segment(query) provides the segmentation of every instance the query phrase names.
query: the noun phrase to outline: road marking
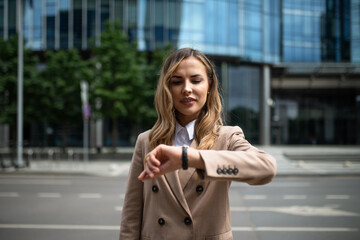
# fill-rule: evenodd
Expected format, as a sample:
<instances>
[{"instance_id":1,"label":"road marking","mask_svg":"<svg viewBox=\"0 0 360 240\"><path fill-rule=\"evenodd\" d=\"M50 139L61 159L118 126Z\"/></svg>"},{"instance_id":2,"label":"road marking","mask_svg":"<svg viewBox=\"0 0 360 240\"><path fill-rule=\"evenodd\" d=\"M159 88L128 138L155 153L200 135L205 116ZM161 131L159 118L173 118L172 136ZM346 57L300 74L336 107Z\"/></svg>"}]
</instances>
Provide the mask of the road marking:
<instances>
[{"instance_id":1,"label":"road marking","mask_svg":"<svg viewBox=\"0 0 360 240\"><path fill-rule=\"evenodd\" d=\"M123 207L121 206L115 206L115 211L122 211Z\"/></svg>"},{"instance_id":2,"label":"road marking","mask_svg":"<svg viewBox=\"0 0 360 240\"><path fill-rule=\"evenodd\" d=\"M272 182L268 184L267 187L287 187L285 188L292 187L290 188L295 187L311 187L311 182Z\"/></svg>"},{"instance_id":3,"label":"road marking","mask_svg":"<svg viewBox=\"0 0 360 240\"><path fill-rule=\"evenodd\" d=\"M258 212L274 212L294 215L303 216L322 216L333 217L346 216L351 217L356 216L360 216L360 214L355 212L344 211L342 210L336 209L336 206L325 206L321 207L305 206L291 206L287 207L230 207L230 210L236 212L236 211L243 212L251 211Z\"/></svg>"},{"instance_id":4,"label":"road marking","mask_svg":"<svg viewBox=\"0 0 360 240\"><path fill-rule=\"evenodd\" d=\"M305 195L284 195L283 198L285 200L303 200L307 198L307 196Z\"/></svg>"},{"instance_id":5,"label":"road marking","mask_svg":"<svg viewBox=\"0 0 360 240\"><path fill-rule=\"evenodd\" d=\"M267 196L265 195L244 195L244 199L249 200L262 200L267 199Z\"/></svg>"},{"instance_id":6,"label":"road marking","mask_svg":"<svg viewBox=\"0 0 360 240\"><path fill-rule=\"evenodd\" d=\"M357 228L351 228L321 227L232 227L232 231L266 231L287 232L348 232L359 231L359 229Z\"/></svg>"},{"instance_id":7,"label":"road marking","mask_svg":"<svg viewBox=\"0 0 360 240\"><path fill-rule=\"evenodd\" d=\"M45 224L0 224L0 228L22 229L50 229L59 230L57 229L66 230L115 230L119 231L120 229L120 225L116 226L96 225L65 225Z\"/></svg>"},{"instance_id":8,"label":"road marking","mask_svg":"<svg viewBox=\"0 0 360 240\"><path fill-rule=\"evenodd\" d=\"M97 199L102 198L102 195L97 193L81 193L83 194L79 194L79 198L84 198Z\"/></svg>"},{"instance_id":9,"label":"road marking","mask_svg":"<svg viewBox=\"0 0 360 240\"><path fill-rule=\"evenodd\" d=\"M0 224L0 229L40 229L63 230L104 230L119 231L121 226L117 225L66 225L44 224ZM240 232L249 231L267 231L288 232L348 232L359 231L359 228L348 228L326 227L244 227L234 226L231 231L242 231Z\"/></svg>"},{"instance_id":10,"label":"road marking","mask_svg":"<svg viewBox=\"0 0 360 240\"><path fill-rule=\"evenodd\" d=\"M125 194L121 194L118 196L122 199L125 199Z\"/></svg>"},{"instance_id":11,"label":"road marking","mask_svg":"<svg viewBox=\"0 0 360 240\"><path fill-rule=\"evenodd\" d=\"M326 199L332 199L341 200L350 199L350 196L348 195L326 195Z\"/></svg>"},{"instance_id":12,"label":"road marking","mask_svg":"<svg viewBox=\"0 0 360 240\"><path fill-rule=\"evenodd\" d=\"M355 212L351 212L335 209L339 206L325 206L321 207L303 206L292 206L288 207L230 207L231 212L272 212L302 216L316 216L337 217L344 216L351 217L360 216L360 214ZM124 207L120 206L115 206L115 211L122 211Z\"/></svg>"},{"instance_id":13,"label":"road marking","mask_svg":"<svg viewBox=\"0 0 360 240\"><path fill-rule=\"evenodd\" d=\"M73 183L69 180L55 180L45 179L41 180L29 179L25 180L19 179L0 179L0 184L3 185L70 185Z\"/></svg>"},{"instance_id":14,"label":"road marking","mask_svg":"<svg viewBox=\"0 0 360 240\"><path fill-rule=\"evenodd\" d=\"M0 197L19 197L19 194L15 192L0 192Z\"/></svg>"},{"instance_id":15,"label":"road marking","mask_svg":"<svg viewBox=\"0 0 360 240\"><path fill-rule=\"evenodd\" d=\"M41 198L60 198L61 196L61 194L59 193L38 193L38 197Z\"/></svg>"}]
</instances>

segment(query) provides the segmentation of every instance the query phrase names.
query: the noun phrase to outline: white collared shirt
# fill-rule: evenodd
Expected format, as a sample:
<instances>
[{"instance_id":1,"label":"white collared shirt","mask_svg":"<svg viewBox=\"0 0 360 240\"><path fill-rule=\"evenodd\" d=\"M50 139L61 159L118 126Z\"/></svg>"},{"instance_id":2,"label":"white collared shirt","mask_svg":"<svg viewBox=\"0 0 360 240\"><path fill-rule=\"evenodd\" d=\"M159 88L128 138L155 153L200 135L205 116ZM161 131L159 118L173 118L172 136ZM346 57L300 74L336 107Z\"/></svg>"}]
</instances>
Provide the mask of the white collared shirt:
<instances>
[{"instance_id":1,"label":"white collared shirt","mask_svg":"<svg viewBox=\"0 0 360 240\"><path fill-rule=\"evenodd\" d=\"M194 138L194 132L195 124L196 120L193 120L184 127L182 126L177 122L176 121L175 137L174 142L174 146L180 146L185 145L190 146Z\"/></svg>"}]
</instances>

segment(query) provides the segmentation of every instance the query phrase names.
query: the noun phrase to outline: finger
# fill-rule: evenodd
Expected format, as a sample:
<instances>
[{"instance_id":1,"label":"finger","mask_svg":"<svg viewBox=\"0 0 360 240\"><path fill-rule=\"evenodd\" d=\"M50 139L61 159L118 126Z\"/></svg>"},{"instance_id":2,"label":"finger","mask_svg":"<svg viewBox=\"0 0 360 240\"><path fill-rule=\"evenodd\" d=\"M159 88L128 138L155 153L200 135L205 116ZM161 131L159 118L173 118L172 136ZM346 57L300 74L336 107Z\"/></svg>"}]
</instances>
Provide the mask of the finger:
<instances>
[{"instance_id":1,"label":"finger","mask_svg":"<svg viewBox=\"0 0 360 240\"><path fill-rule=\"evenodd\" d=\"M160 167L161 163L157 158L155 154L151 153L148 155L148 157L147 162L151 162L152 165L153 163L153 165L158 167L159 165Z\"/></svg>"},{"instance_id":2,"label":"finger","mask_svg":"<svg viewBox=\"0 0 360 240\"><path fill-rule=\"evenodd\" d=\"M147 161L145 168L145 169L149 174L152 173L157 173L159 172L159 168L158 167L153 165L151 162L152 161Z\"/></svg>"},{"instance_id":3,"label":"finger","mask_svg":"<svg viewBox=\"0 0 360 240\"><path fill-rule=\"evenodd\" d=\"M146 170L142 171L138 177L138 180L143 181L145 179L146 175L146 171L144 171Z\"/></svg>"}]
</instances>

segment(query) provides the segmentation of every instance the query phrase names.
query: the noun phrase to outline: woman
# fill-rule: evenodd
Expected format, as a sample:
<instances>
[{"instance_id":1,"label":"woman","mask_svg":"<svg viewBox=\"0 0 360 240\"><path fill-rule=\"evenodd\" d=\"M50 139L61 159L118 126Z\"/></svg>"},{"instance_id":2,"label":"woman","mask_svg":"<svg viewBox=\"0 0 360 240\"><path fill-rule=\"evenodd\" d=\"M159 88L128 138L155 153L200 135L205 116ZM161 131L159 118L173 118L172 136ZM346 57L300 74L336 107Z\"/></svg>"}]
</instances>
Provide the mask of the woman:
<instances>
[{"instance_id":1,"label":"woman","mask_svg":"<svg viewBox=\"0 0 360 240\"><path fill-rule=\"evenodd\" d=\"M139 135L133 156L123 208L120 235L120 240L131 239L179 239L183 240L192 239L200 239L225 240L232 239L228 191L232 180L241 181L253 185L265 184L271 181L275 174L276 168L275 159L266 153L255 148L246 141L242 130L238 127L228 127L222 126L221 115L222 108L218 88L218 81L213 66L204 54L194 49L186 48L175 51L168 57L163 66L157 88L155 99L155 105L158 115L158 119L152 129Z\"/></svg>"}]
</instances>

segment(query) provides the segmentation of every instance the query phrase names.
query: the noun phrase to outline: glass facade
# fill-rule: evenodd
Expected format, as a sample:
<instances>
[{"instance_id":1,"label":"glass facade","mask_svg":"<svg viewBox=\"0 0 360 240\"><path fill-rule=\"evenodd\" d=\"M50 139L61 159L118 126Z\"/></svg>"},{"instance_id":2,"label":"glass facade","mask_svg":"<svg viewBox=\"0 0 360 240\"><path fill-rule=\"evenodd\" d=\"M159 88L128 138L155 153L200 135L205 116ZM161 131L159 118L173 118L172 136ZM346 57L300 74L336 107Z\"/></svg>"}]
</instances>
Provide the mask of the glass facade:
<instances>
[{"instance_id":1,"label":"glass facade","mask_svg":"<svg viewBox=\"0 0 360 240\"><path fill-rule=\"evenodd\" d=\"M360 91L355 89L350 90L346 89L320 89L309 91L299 89L286 90L288 91L273 90L273 96L275 100L275 104L273 118L272 143L284 144L359 144L359 136L355 126L359 126L359 113L357 97Z\"/></svg>"},{"instance_id":2,"label":"glass facade","mask_svg":"<svg viewBox=\"0 0 360 240\"><path fill-rule=\"evenodd\" d=\"M227 92L225 100L226 107L227 109L226 124L231 125L237 125L241 126L247 139L251 142L258 144L259 142L259 131L260 99L260 76L261 72L259 67L253 66L243 66L229 65L228 72Z\"/></svg>"},{"instance_id":3,"label":"glass facade","mask_svg":"<svg viewBox=\"0 0 360 240\"><path fill-rule=\"evenodd\" d=\"M351 53L351 62L360 62L360 0L352 0L351 3Z\"/></svg>"},{"instance_id":4,"label":"glass facade","mask_svg":"<svg viewBox=\"0 0 360 240\"><path fill-rule=\"evenodd\" d=\"M346 62L350 61L350 0L337 0L333 1L321 0L284 0L282 8L283 16L283 62Z\"/></svg>"},{"instance_id":5,"label":"glass facade","mask_svg":"<svg viewBox=\"0 0 360 240\"><path fill-rule=\"evenodd\" d=\"M69 39L69 16L70 4L70 0L63 0L65 1L60 1L59 10L59 20L60 24L59 29L59 46L61 49L65 49L69 48L69 43L68 45Z\"/></svg>"},{"instance_id":6,"label":"glass facade","mask_svg":"<svg viewBox=\"0 0 360 240\"><path fill-rule=\"evenodd\" d=\"M187 46L191 46L209 54L236 57L246 61L271 63L286 62L358 62L360 47L359 27L360 23L359 14L359 0L229 0L141 0L134 1L120 0L24 0L24 35L27 41L27 47L38 50L76 47L80 49L88 49L88 42L92 39L99 43L98 35L104 30L106 21L118 19L130 38L138 41L140 50L152 51L157 46L170 42L179 48ZM16 1L0 0L0 30L1 36L5 37L16 33Z\"/></svg>"},{"instance_id":7,"label":"glass facade","mask_svg":"<svg viewBox=\"0 0 360 240\"><path fill-rule=\"evenodd\" d=\"M4 37L4 0L0 0L0 37Z\"/></svg>"},{"instance_id":8,"label":"glass facade","mask_svg":"<svg viewBox=\"0 0 360 240\"><path fill-rule=\"evenodd\" d=\"M360 143L360 137L356 137L349 126L360 123L360 94L358 85L359 75L355 70L341 72L344 64L350 69L356 69L360 60L360 0L24 0L24 36L26 40L26 47L39 51L50 49L66 49L74 47L83 50L89 49L91 40L96 44L100 43L100 34L105 28L106 20L119 20L124 31L133 40L137 40L139 51L153 51L156 47L171 43L175 48L191 47L201 50L210 56L214 61L224 88L224 96L226 123L233 125L241 125L248 139L255 143L259 143L260 133L259 129L261 112L261 91L263 80L262 66L272 66L271 78L290 80L290 85L286 87L272 87L272 98L275 103L272 109L272 143L286 144L297 143L342 144L351 144ZM276 73L278 65L289 64L298 64L309 63L310 65L334 63L333 73L343 82L349 78L354 84L337 91L325 85L316 88L308 87L295 87L291 85L298 77L305 81L319 77L326 79L332 74L319 74L321 67L308 69L300 74L291 74L286 67L279 67L281 73ZM16 32L16 1L8 0L0 0L0 37L7 38Z\"/></svg>"}]
</instances>

